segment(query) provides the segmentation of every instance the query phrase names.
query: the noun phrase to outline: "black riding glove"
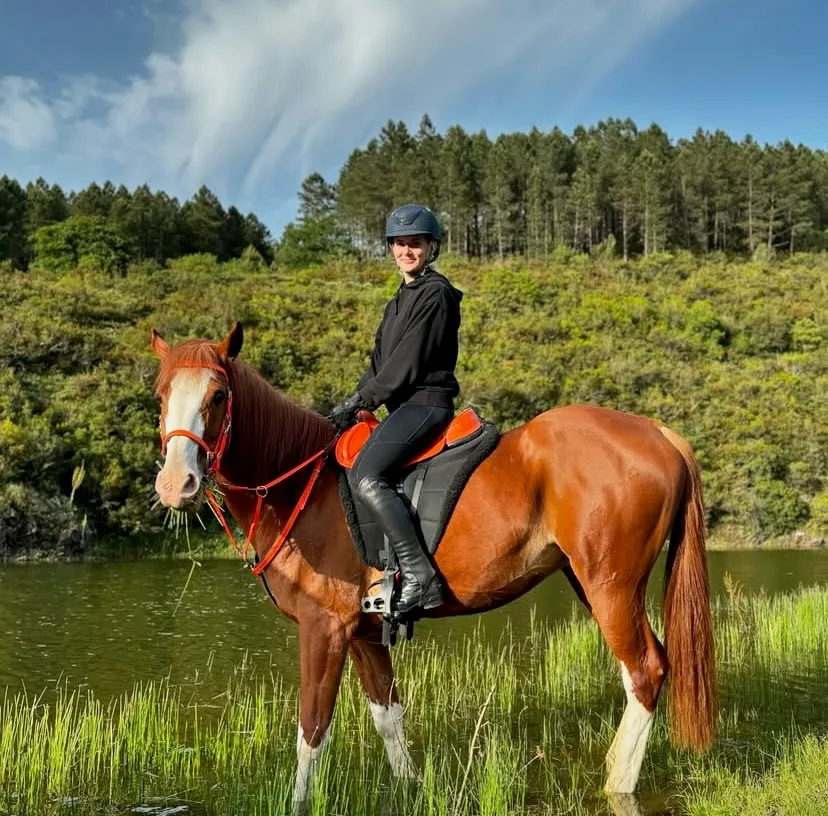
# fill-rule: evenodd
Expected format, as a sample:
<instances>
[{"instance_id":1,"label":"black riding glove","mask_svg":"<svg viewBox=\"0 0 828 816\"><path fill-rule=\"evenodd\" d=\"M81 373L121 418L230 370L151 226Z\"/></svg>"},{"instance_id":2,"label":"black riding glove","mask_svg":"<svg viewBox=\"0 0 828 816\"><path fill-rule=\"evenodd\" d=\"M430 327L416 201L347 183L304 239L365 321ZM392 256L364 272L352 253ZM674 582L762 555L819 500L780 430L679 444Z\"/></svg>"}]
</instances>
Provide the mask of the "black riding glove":
<instances>
[{"instance_id":1,"label":"black riding glove","mask_svg":"<svg viewBox=\"0 0 828 816\"><path fill-rule=\"evenodd\" d=\"M338 429L342 430L346 429L355 423L358 411L363 408L365 404L359 392L358 391L333 408L328 418Z\"/></svg>"}]
</instances>

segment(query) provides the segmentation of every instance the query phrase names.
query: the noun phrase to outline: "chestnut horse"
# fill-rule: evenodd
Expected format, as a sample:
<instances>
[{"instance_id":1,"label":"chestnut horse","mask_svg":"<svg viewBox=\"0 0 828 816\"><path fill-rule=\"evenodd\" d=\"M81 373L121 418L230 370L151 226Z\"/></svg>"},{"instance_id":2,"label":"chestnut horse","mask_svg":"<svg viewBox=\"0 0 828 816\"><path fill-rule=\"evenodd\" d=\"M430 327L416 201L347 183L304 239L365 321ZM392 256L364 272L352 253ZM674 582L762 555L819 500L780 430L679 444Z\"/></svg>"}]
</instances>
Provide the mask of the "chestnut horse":
<instances>
[{"instance_id":1,"label":"chestnut horse","mask_svg":"<svg viewBox=\"0 0 828 816\"><path fill-rule=\"evenodd\" d=\"M657 700L670 667L669 706L673 742L701 751L711 746L717 714L717 690L709 597L700 470L686 440L648 418L583 404L551 409L503 434L493 453L473 472L456 506L434 559L447 588L447 602L425 615L439 617L478 613L509 603L559 568L591 613L619 664L628 703L607 756L607 793L632 793L637 784ZM317 759L327 739L346 656L350 655L367 696L395 776L416 777L417 772L408 751L388 647L381 645L380 617L361 612L361 598L380 573L362 562L353 546L332 468L324 468L284 543L263 573L281 611L298 624L301 689L294 804L298 809L307 798ZM180 508L196 499L208 468L222 485L264 485L330 445L336 433L326 418L292 403L238 358L244 337L238 322L220 343L192 339L171 348L154 329L151 344L161 363L155 391L161 402L160 426L166 458L155 487L164 506ZM251 544L259 558L265 558L305 490L309 467L267 492ZM644 609L647 579L668 536L670 540L665 577L665 649L654 634ZM246 533L256 514L257 492L225 489L226 507ZM232 431L228 420L230 388L232 392Z\"/></svg>"}]
</instances>

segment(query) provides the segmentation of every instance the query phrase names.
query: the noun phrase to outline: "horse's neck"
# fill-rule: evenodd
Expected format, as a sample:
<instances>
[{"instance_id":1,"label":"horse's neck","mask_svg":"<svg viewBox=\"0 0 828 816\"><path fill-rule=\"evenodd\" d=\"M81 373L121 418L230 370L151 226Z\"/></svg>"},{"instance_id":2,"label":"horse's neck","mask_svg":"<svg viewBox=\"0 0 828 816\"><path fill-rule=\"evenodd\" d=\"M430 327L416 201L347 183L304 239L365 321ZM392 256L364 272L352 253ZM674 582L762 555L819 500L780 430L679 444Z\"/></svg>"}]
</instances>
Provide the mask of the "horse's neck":
<instances>
[{"instance_id":1,"label":"horse's neck","mask_svg":"<svg viewBox=\"0 0 828 816\"><path fill-rule=\"evenodd\" d=\"M222 476L234 484L252 486L262 485L283 474L322 448L333 438L334 432L329 423L321 416L290 402L248 366L236 361L233 366L233 411L230 444L222 465Z\"/></svg>"}]
</instances>

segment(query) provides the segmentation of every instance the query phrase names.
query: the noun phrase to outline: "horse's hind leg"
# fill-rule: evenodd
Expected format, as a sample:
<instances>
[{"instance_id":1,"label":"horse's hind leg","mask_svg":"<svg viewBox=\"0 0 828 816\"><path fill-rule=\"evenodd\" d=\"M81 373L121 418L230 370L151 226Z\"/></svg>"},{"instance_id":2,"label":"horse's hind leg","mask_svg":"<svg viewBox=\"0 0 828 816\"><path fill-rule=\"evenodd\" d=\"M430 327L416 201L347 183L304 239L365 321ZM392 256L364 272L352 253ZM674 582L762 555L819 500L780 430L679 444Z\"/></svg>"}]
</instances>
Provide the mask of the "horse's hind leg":
<instances>
[{"instance_id":1,"label":"horse's hind leg","mask_svg":"<svg viewBox=\"0 0 828 816\"><path fill-rule=\"evenodd\" d=\"M388 648L370 640L354 639L350 645L350 654L367 696L375 726L383 740L393 776L406 779L417 779L419 774L410 755L405 737L403 723L403 709L399 701L395 685L392 664Z\"/></svg>"},{"instance_id":2,"label":"horse's hind leg","mask_svg":"<svg viewBox=\"0 0 828 816\"><path fill-rule=\"evenodd\" d=\"M562 568L562 571L579 599L589 612L592 612L591 606L583 588L572 568L571 565L567 565Z\"/></svg>"},{"instance_id":3,"label":"horse's hind leg","mask_svg":"<svg viewBox=\"0 0 828 816\"><path fill-rule=\"evenodd\" d=\"M604 790L616 793L632 793L636 788L658 698L665 679L668 665L663 647L653 632L646 615L642 589L636 597L620 598L616 595L608 605L604 598L603 609L595 615L603 633L620 666L627 702L616 736L607 754L607 779Z\"/></svg>"},{"instance_id":4,"label":"horse's hind leg","mask_svg":"<svg viewBox=\"0 0 828 816\"><path fill-rule=\"evenodd\" d=\"M618 730L607 755L607 780L604 789L610 793L634 793L638 781L656 705L666 674L668 666L664 650L651 628L645 612L645 581L633 587L623 583L597 579L590 581L580 579L592 609L592 613L620 666L627 702Z\"/></svg>"}]
</instances>

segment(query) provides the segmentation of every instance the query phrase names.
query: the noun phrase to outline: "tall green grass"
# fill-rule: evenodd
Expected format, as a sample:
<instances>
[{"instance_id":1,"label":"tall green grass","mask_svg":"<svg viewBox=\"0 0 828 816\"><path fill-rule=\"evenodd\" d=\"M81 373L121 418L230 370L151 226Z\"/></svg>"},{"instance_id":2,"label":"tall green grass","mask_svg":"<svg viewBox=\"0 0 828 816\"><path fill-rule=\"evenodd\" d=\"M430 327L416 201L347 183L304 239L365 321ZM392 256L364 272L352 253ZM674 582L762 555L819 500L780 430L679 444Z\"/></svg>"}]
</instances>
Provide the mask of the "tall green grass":
<instances>
[{"instance_id":1,"label":"tall green grass","mask_svg":"<svg viewBox=\"0 0 828 816\"><path fill-rule=\"evenodd\" d=\"M406 730L422 779L416 784L393 782L362 691L350 669L346 671L329 746L321 762L312 813L365 814L392 812L429 815L592 814L612 812L602 793L604 757L623 709L624 699L617 667L594 623L578 612L568 621L551 625L532 618L528 633L518 634L507 625L495 643L473 634L447 646L421 636L394 649L406 715ZM122 812L147 803L188 804L192 812L208 814L268 814L286 812L292 791L298 694L271 672L245 663L229 677L224 693L205 699L199 684L175 686L164 680L139 686L108 702L65 686L37 696L8 690L0 700L0 813L37 814ZM729 598L715 607L718 655L723 701L718 740L709 754L698 757L669 746L663 701L658 710L640 784L643 811L707 814L828 813L825 781L828 776L828 589L812 589L777 597L745 596L731 583ZM814 794L824 795L824 810L816 809Z\"/></svg>"}]
</instances>

